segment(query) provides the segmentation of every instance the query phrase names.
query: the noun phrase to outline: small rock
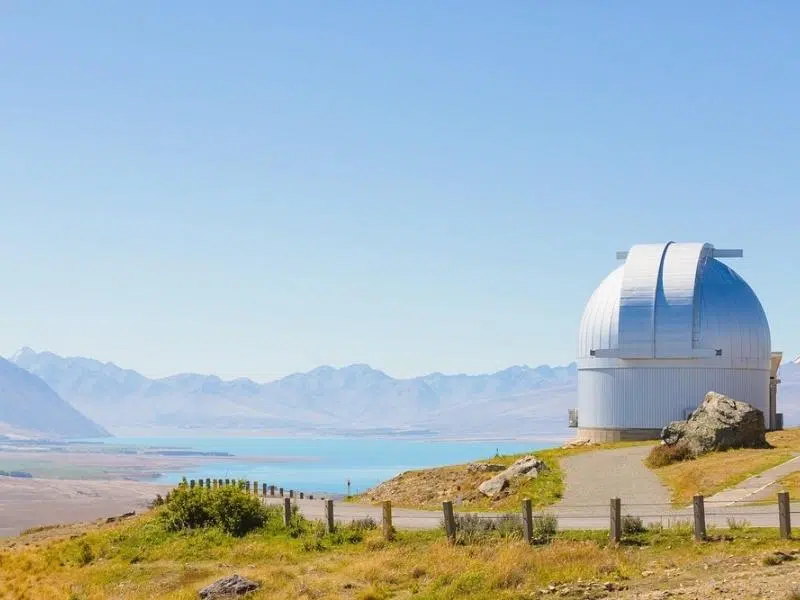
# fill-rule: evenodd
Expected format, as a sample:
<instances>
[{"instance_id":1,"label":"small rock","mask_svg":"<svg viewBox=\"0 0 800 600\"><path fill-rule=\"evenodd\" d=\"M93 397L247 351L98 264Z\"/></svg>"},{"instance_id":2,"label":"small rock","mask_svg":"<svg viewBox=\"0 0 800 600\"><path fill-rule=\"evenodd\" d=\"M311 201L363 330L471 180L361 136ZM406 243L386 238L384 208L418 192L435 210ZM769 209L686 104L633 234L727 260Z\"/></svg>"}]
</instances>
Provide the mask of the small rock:
<instances>
[{"instance_id":1,"label":"small rock","mask_svg":"<svg viewBox=\"0 0 800 600\"><path fill-rule=\"evenodd\" d=\"M486 496L494 498L498 497L502 491L509 487L511 481L518 478L532 478L537 477L539 473L547 469L545 463L532 455L528 455L518 460L509 467L483 483L478 487L479 491Z\"/></svg>"},{"instance_id":2,"label":"small rock","mask_svg":"<svg viewBox=\"0 0 800 600\"><path fill-rule=\"evenodd\" d=\"M204 600L208 599L223 598L233 596L242 596L258 589L261 584L235 574L219 580L207 586L199 591L199 597Z\"/></svg>"},{"instance_id":3,"label":"small rock","mask_svg":"<svg viewBox=\"0 0 800 600\"><path fill-rule=\"evenodd\" d=\"M645 570L641 572L641 576L644 577L649 577L655 574L654 573L654 572L650 570Z\"/></svg>"}]
</instances>

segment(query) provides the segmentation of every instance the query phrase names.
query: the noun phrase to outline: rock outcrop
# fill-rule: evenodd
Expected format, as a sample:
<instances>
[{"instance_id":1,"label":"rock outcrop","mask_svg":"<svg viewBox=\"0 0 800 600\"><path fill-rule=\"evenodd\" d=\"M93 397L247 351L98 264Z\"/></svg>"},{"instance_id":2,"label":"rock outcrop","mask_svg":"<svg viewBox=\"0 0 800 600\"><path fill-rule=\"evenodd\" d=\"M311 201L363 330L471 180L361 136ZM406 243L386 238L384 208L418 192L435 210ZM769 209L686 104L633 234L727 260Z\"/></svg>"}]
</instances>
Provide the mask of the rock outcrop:
<instances>
[{"instance_id":1,"label":"rock outcrop","mask_svg":"<svg viewBox=\"0 0 800 600\"><path fill-rule=\"evenodd\" d=\"M208 600L212 600L216 598L228 598L245 595L258 589L261 584L235 574L219 580L200 590L199 595L201 599Z\"/></svg>"},{"instance_id":2,"label":"rock outcrop","mask_svg":"<svg viewBox=\"0 0 800 600\"><path fill-rule=\"evenodd\" d=\"M532 478L537 477L539 473L547 469L545 463L533 455L529 455L517 461L509 467L483 483L478 487L479 491L486 496L493 498L499 497L503 491L510 486L512 481L518 478Z\"/></svg>"},{"instance_id":3,"label":"rock outcrop","mask_svg":"<svg viewBox=\"0 0 800 600\"><path fill-rule=\"evenodd\" d=\"M761 411L748 404L712 391L707 394L702 403L686 421L674 421L661 431L661 439L667 446L686 445L692 455L697 456L712 451L720 451L735 448L769 448L765 435L764 417Z\"/></svg>"}]
</instances>

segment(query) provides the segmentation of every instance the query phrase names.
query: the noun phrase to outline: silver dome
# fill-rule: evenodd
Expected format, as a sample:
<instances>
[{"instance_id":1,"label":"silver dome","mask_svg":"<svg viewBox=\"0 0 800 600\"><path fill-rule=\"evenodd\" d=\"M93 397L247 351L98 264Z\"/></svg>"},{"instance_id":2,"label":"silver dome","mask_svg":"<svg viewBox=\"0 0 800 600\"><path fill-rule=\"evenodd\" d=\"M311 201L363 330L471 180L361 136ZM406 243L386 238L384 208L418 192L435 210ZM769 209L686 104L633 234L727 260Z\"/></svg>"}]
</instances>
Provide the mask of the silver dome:
<instances>
[{"instance_id":1,"label":"silver dome","mask_svg":"<svg viewBox=\"0 0 800 600\"><path fill-rule=\"evenodd\" d=\"M732 269L714 256L736 256L728 251L718 251L709 243L669 243L637 245L621 255L626 262L610 274L593 293L584 310L579 332L578 349L580 427L661 428L671 420L681 419L701 402L706 392L715 390L767 411L771 347L769 326L761 304L750 286Z\"/></svg>"}]
</instances>

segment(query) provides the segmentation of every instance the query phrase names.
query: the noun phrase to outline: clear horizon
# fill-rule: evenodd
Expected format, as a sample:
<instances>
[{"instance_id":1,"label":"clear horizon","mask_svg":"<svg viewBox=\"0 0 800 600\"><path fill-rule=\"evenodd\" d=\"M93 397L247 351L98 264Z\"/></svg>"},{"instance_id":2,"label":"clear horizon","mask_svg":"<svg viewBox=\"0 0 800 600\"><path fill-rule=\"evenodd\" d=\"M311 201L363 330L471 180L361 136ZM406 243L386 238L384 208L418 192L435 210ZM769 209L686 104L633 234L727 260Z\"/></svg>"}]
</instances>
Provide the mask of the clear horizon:
<instances>
[{"instance_id":1,"label":"clear horizon","mask_svg":"<svg viewBox=\"0 0 800 600\"><path fill-rule=\"evenodd\" d=\"M744 250L744 258L726 261L754 288L769 318L773 348L791 360L800 353L799 279L791 275L799 213L800 86L795 75L800 49L795 30L800 4L750 2L633 4L509 3L499 7L472 2L410 0L401 4L241 1L235 7L177 0L166 6L152 2L123 5L84 0L72 3L17 3L6 8L0 26L3 77L0 188L2 276L0 351L7 357L22 346L108 361L154 378L190 372L267 382L323 365L368 364L401 379L428 373L492 373L514 365L565 365L574 361L580 313L591 292L616 265L615 252L646 241L703 241Z\"/></svg>"}]
</instances>

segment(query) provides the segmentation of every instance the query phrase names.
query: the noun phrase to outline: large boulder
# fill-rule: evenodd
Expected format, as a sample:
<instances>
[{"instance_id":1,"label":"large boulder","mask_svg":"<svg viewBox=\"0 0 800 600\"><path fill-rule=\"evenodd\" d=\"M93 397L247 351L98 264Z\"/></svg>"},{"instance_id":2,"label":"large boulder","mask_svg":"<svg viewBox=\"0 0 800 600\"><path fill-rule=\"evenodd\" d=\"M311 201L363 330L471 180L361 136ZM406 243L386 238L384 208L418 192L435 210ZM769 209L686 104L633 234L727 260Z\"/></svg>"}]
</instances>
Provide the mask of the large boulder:
<instances>
[{"instance_id":1,"label":"large boulder","mask_svg":"<svg viewBox=\"0 0 800 600\"><path fill-rule=\"evenodd\" d=\"M235 574L219 580L200 590L199 595L201 599L210 600L217 598L228 598L245 595L258 589L261 584Z\"/></svg>"},{"instance_id":2,"label":"large boulder","mask_svg":"<svg viewBox=\"0 0 800 600\"><path fill-rule=\"evenodd\" d=\"M479 491L486 496L493 498L497 498L510 486L512 481L518 478L525 478L527 479L537 477L539 473L547 469L545 463L532 455L530 455L518 460L509 467L483 483L478 487Z\"/></svg>"},{"instance_id":3,"label":"large boulder","mask_svg":"<svg viewBox=\"0 0 800 600\"><path fill-rule=\"evenodd\" d=\"M661 431L661 439L667 446L686 445L693 457L712 451L719 451L735 448L763 448L770 447L766 440L763 412L748 404L712 391L707 394L702 403L691 415L688 420L672 422Z\"/></svg>"}]
</instances>

